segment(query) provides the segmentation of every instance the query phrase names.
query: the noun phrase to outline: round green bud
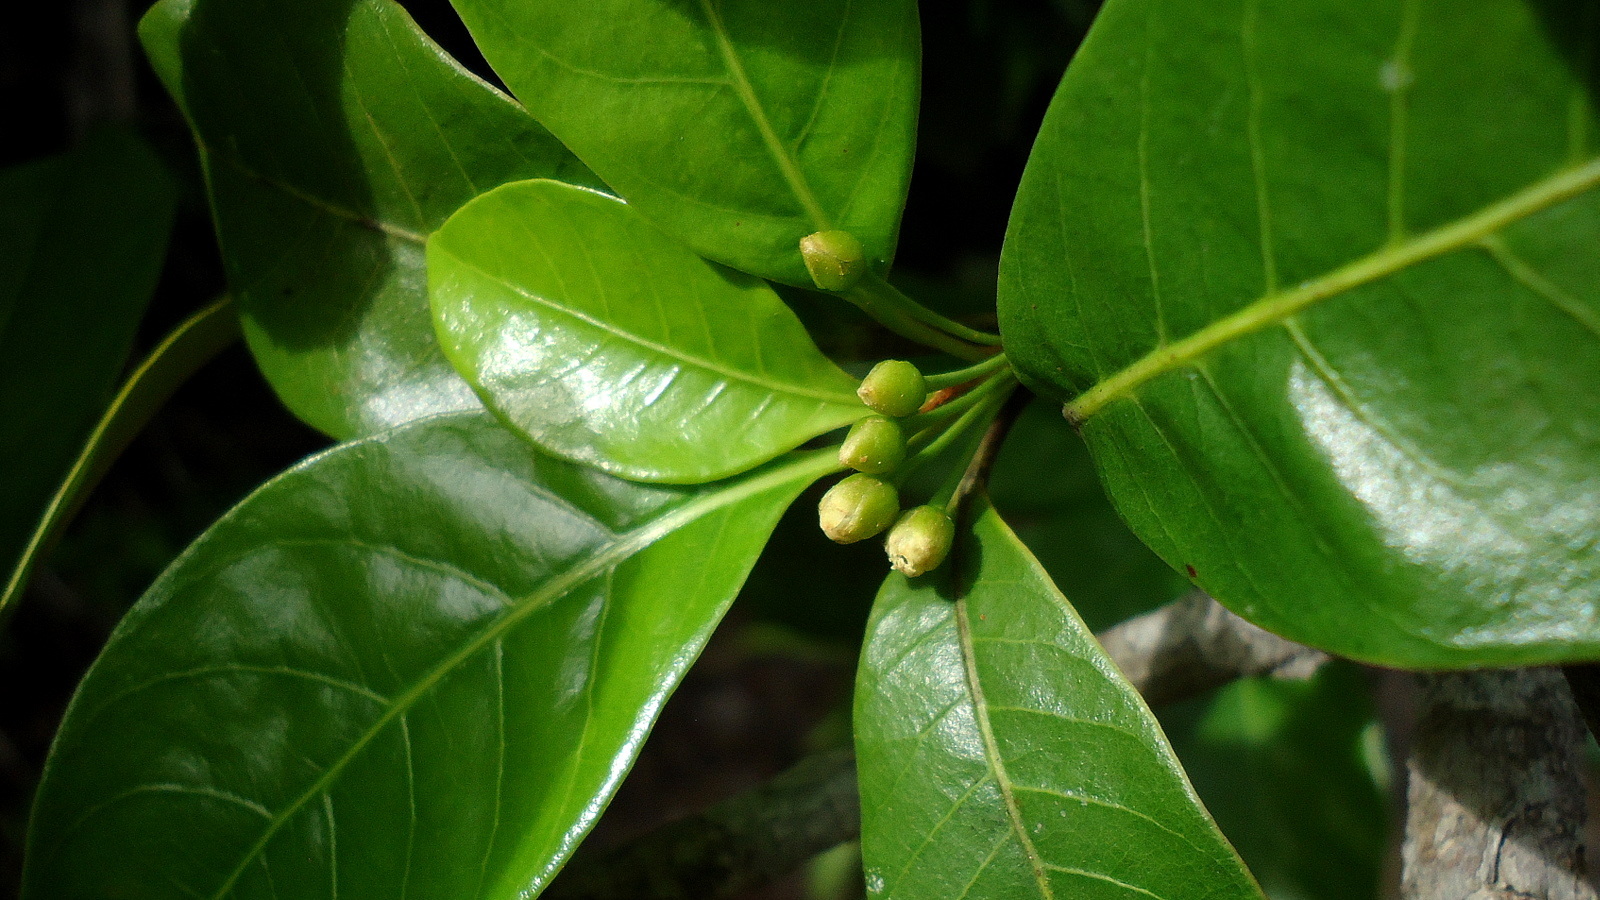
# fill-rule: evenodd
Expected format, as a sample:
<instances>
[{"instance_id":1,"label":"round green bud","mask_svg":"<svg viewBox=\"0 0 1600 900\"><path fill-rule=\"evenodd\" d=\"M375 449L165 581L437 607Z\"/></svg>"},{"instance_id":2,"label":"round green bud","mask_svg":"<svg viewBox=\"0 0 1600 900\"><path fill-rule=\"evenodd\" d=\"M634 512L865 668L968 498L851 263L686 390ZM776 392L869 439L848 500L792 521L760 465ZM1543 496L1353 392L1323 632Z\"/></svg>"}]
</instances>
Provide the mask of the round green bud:
<instances>
[{"instance_id":1,"label":"round green bud","mask_svg":"<svg viewBox=\"0 0 1600 900\"><path fill-rule=\"evenodd\" d=\"M800 248L805 265L815 284L821 289L831 291L843 291L855 284L865 272L867 267L864 247L855 236L846 231L835 230L812 233L800 240Z\"/></svg>"},{"instance_id":2,"label":"round green bud","mask_svg":"<svg viewBox=\"0 0 1600 900\"><path fill-rule=\"evenodd\" d=\"M870 416L860 420L853 425L840 448L839 457L841 464L868 474L879 475L895 470L904 461L907 447L903 429L897 421L883 416Z\"/></svg>"},{"instance_id":3,"label":"round green bud","mask_svg":"<svg viewBox=\"0 0 1600 900\"><path fill-rule=\"evenodd\" d=\"M899 511L898 493L893 486L871 475L855 474L844 479L830 489L823 497L819 505L819 522L824 533L833 541L846 544L870 538L880 533L892 523Z\"/></svg>"},{"instance_id":4,"label":"round green bud","mask_svg":"<svg viewBox=\"0 0 1600 900\"><path fill-rule=\"evenodd\" d=\"M942 510L933 506L923 505L910 510L901 515L889 532L886 542L886 549L892 568L909 577L915 577L936 568L944 561L952 546L955 530L954 521Z\"/></svg>"},{"instance_id":5,"label":"round green bud","mask_svg":"<svg viewBox=\"0 0 1600 900\"><path fill-rule=\"evenodd\" d=\"M926 382L921 372L911 363L900 360L887 360L878 363L863 380L857 394L864 403L875 411L891 417L904 417L916 413L926 400L927 392Z\"/></svg>"}]
</instances>

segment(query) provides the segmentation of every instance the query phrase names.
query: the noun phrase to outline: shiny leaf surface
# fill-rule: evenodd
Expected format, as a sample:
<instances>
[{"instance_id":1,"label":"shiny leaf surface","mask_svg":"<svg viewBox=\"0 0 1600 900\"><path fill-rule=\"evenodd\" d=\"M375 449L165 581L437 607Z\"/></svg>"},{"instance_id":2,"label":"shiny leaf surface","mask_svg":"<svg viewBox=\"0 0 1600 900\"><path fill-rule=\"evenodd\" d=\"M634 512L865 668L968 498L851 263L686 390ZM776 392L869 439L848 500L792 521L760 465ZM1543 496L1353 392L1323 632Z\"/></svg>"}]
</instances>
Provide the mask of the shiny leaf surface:
<instances>
[{"instance_id":1,"label":"shiny leaf surface","mask_svg":"<svg viewBox=\"0 0 1600 900\"><path fill-rule=\"evenodd\" d=\"M97 134L68 154L0 171L0 399L0 570L6 575L0 595L0 619L21 587L22 571L33 557L31 538L120 374L163 264L174 208L175 188L157 158L141 141L116 131Z\"/></svg>"},{"instance_id":2,"label":"shiny leaf surface","mask_svg":"<svg viewBox=\"0 0 1600 900\"><path fill-rule=\"evenodd\" d=\"M773 3L766 0L590 0L453 0L489 63L528 109L615 190L662 228L706 257L773 280L810 287L798 242L810 233L839 229L854 234L880 273L892 255L910 173L920 77L919 31L914 0L816 0L804 3Z\"/></svg>"},{"instance_id":3,"label":"shiny leaf surface","mask_svg":"<svg viewBox=\"0 0 1600 900\"><path fill-rule=\"evenodd\" d=\"M826 452L788 458L743 479L695 490L642 487L536 454L519 438L481 414L430 419L316 456L261 488L192 546L126 617L76 695L52 752L33 813L24 898L358 897L523 897L545 884L590 826L626 772L656 713L730 602L783 508L813 479L838 466Z\"/></svg>"},{"instance_id":4,"label":"shiny leaf surface","mask_svg":"<svg viewBox=\"0 0 1600 900\"><path fill-rule=\"evenodd\" d=\"M1002 325L1011 358L1037 387L1069 402L1117 506L1144 542L1228 606L1273 631L1359 659L1400 666L1516 665L1600 657L1600 393L1593 388L1600 368L1600 160L1590 70L1593 5L1497 0L1445 7L1404 0L1231 0L1225 3L1111 0L1063 81L1028 166L1007 237L1000 284Z\"/></svg>"},{"instance_id":5,"label":"shiny leaf surface","mask_svg":"<svg viewBox=\"0 0 1600 900\"><path fill-rule=\"evenodd\" d=\"M869 896L876 898L1163 898L1261 898L1259 890L1201 806L1143 700L1117 671L1043 570L994 512L984 507L945 569L913 581L891 574L877 599L858 675L855 726L863 815L862 847Z\"/></svg>"},{"instance_id":6,"label":"shiny leaf surface","mask_svg":"<svg viewBox=\"0 0 1600 900\"><path fill-rule=\"evenodd\" d=\"M854 394L856 382L818 351L801 324L765 282L706 262L647 222L629 206L605 195L548 180L503 186L463 207L428 243L430 290L445 353L495 412L549 451L629 478L679 483L701 482L732 475L869 413Z\"/></svg>"},{"instance_id":7,"label":"shiny leaf surface","mask_svg":"<svg viewBox=\"0 0 1600 900\"><path fill-rule=\"evenodd\" d=\"M478 408L476 399L438 352L427 308L423 242L456 208L480 192L510 180L549 176L595 185L599 182L516 104L463 69L427 38L392 0L162 0L145 16L139 31L151 61L191 122L207 174L213 212L231 287L240 301L246 336L263 371L286 404L306 422L338 438L359 436L437 412Z\"/></svg>"}]
</instances>

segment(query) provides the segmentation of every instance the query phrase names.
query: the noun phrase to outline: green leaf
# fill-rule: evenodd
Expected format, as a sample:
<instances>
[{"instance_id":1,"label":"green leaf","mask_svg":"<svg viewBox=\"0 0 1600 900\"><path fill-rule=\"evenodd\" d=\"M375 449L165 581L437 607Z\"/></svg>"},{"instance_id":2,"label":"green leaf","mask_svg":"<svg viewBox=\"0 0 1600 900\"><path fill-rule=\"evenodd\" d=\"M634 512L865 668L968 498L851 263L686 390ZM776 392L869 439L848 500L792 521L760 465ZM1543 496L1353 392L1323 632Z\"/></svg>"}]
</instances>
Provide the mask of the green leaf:
<instances>
[{"instance_id":1,"label":"green leaf","mask_svg":"<svg viewBox=\"0 0 1600 900\"><path fill-rule=\"evenodd\" d=\"M151 151L136 138L115 131L95 134L71 153L0 171L0 399L0 569L10 577L31 560L30 539L116 382L162 267L173 215L175 192L169 176ZM20 582L0 592L0 618L20 588Z\"/></svg>"},{"instance_id":2,"label":"green leaf","mask_svg":"<svg viewBox=\"0 0 1600 900\"><path fill-rule=\"evenodd\" d=\"M1310 680L1245 679L1226 686L1186 721L1174 722L1168 710L1163 710L1162 723L1199 795L1270 897L1305 900L1377 900L1387 827L1386 803L1368 764L1368 739L1379 737L1371 701L1373 686L1367 673L1347 662L1325 664Z\"/></svg>"},{"instance_id":3,"label":"green leaf","mask_svg":"<svg viewBox=\"0 0 1600 900\"><path fill-rule=\"evenodd\" d=\"M355 437L433 413L478 408L474 396L438 353L426 304L424 241L454 210L477 194L507 181L548 176L597 186L599 182L516 104L463 69L423 34L397 3L382 0L161 0L142 20L139 33L152 62L190 121L200 150L230 285L239 300L247 340L269 382L298 417L337 438Z\"/></svg>"},{"instance_id":4,"label":"green leaf","mask_svg":"<svg viewBox=\"0 0 1600 900\"><path fill-rule=\"evenodd\" d=\"M1008 524L1040 562L1061 591L1073 598L1073 605L1089 627L1096 632L1171 601L1189 589L1187 581L1169 568L1130 532L1108 500L1082 440L1074 434L1052 402L1032 402L1009 431L987 489L993 503ZM1040 477L1041 461L1047 461L1049 477Z\"/></svg>"},{"instance_id":5,"label":"green leaf","mask_svg":"<svg viewBox=\"0 0 1600 900\"><path fill-rule=\"evenodd\" d=\"M637 480L696 483L733 475L869 413L854 393L857 383L818 351L797 319L764 281L710 264L657 230L627 205L606 195L541 179L504 186L469 203L429 241L429 282L439 333L447 355L496 414L553 453Z\"/></svg>"},{"instance_id":6,"label":"green leaf","mask_svg":"<svg viewBox=\"0 0 1600 900\"><path fill-rule=\"evenodd\" d=\"M125 619L78 691L52 750L32 818L23 898L322 896L513 898L530 896L547 883L594 821L629 767L656 714L726 609L781 511L808 483L838 465L824 452L795 457L713 489L666 489L629 484L530 452L524 442L480 415L434 418L317 456L263 487L192 545Z\"/></svg>"},{"instance_id":7,"label":"green leaf","mask_svg":"<svg viewBox=\"0 0 1600 900\"><path fill-rule=\"evenodd\" d=\"M893 254L913 156L920 73L920 43L915 0L821 0L776 4L767 0L590 0L453 0L488 61L527 108L611 186L646 216L707 258L771 279L811 287L798 247L802 236L838 228L860 239L875 270L883 272Z\"/></svg>"},{"instance_id":8,"label":"green leaf","mask_svg":"<svg viewBox=\"0 0 1600 900\"><path fill-rule=\"evenodd\" d=\"M862 846L869 897L1061 898L1261 898L1260 891L1201 806L1147 707L1117 671L1042 569L993 511L985 506L945 569L913 581L891 574L880 593L869 628L857 685L855 725L863 814Z\"/></svg>"},{"instance_id":9,"label":"green leaf","mask_svg":"<svg viewBox=\"0 0 1600 900\"><path fill-rule=\"evenodd\" d=\"M1600 657L1600 390L1600 270L1592 264L1600 237L1600 134L1583 50L1567 58L1557 37L1594 34L1593 22L1557 21L1556 6L1511 0L1435 8L1413 0L1111 1L1063 80L1027 169L1006 240L999 297L1008 354L1035 386L1069 402L1115 502L1141 539L1224 603L1265 628L1346 656L1396 666L1523 665Z\"/></svg>"},{"instance_id":10,"label":"green leaf","mask_svg":"<svg viewBox=\"0 0 1600 900\"><path fill-rule=\"evenodd\" d=\"M124 381L77 451L24 542L8 579L0 585L0 618L27 586L32 569L62 532L82 502L115 461L172 394L202 366L240 337L236 309L227 297L193 314L169 334Z\"/></svg>"}]
</instances>

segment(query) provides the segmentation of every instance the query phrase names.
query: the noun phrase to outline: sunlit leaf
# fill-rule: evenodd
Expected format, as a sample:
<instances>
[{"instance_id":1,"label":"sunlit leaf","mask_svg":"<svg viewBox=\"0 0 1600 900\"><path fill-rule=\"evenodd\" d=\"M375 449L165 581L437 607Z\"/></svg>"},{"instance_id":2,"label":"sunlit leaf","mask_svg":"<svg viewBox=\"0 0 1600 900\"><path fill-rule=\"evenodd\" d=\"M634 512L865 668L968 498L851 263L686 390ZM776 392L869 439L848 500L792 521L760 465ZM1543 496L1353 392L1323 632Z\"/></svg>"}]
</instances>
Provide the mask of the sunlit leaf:
<instances>
[{"instance_id":1,"label":"sunlit leaf","mask_svg":"<svg viewBox=\"0 0 1600 900\"><path fill-rule=\"evenodd\" d=\"M841 229L855 234L880 272L892 257L910 173L918 100L920 53L916 4L911 0L818 0L779 4L766 0L585 0L453 0L489 63L528 109L615 190L661 227L706 257L770 279L806 286L813 284L800 257L799 240L812 232Z\"/></svg>"},{"instance_id":2,"label":"sunlit leaf","mask_svg":"<svg viewBox=\"0 0 1600 900\"><path fill-rule=\"evenodd\" d=\"M140 35L151 61L190 121L201 152L230 286L240 301L247 339L263 371L286 404L305 421L337 438L355 437L433 413L478 408L477 400L441 356L434 339L426 301L424 241L455 209L479 193L511 180L548 176L598 186L593 176L514 102L467 72L425 36L397 3L381 0L161 0L141 21Z\"/></svg>"},{"instance_id":3,"label":"sunlit leaf","mask_svg":"<svg viewBox=\"0 0 1600 900\"><path fill-rule=\"evenodd\" d=\"M503 186L462 208L429 243L429 282L444 351L498 415L550 451L630 478L679 483L703 482L737 473L868 414L855 392L856 382L819 352L798 320L764 281L706 262L656 229L627 205L602 194L547 180Z\"/></svg>"},{"instance_id":4,"label":"sunlit leaf","mask_svg":"<svg viewBox=\"0 0 1600 900\"><path fill-rule=\"evenodd\" d=\"M1239 613L1280 634L1366 661L1424 667L1528 664L1600 657L1600 256L1600 160L1592 75L1595 5L1500 0L1441 6L1406 0L1110 0L1063 81L1029 163L1008 233L999 288L1007 352L1035 386L1069 403L1120 512L1161 557Z\"/></svg>"},{"instance_id":5,"label":"sunlit leaf","mask_svg":"<svg viewBox=\"0 0 1600 900\"><path fill-rule=\"evenodd\" d=\"M525 898L545 884L593 823L631 763L654 717L731 600L783 508L811 481L837 465L827 453L797 456L709 489L667 489L632 484L535 454L524 441L481 416L434 418L329 451L271 481L194 543L128 615L83 683L58 734L34 808L23 896L28 899L300 896Z\"/></svg>"},{"instance_id":6,"label":"sunlit leaf","mask_svg":"<svg viewBox=\"0 0 1600 900\"><path fill-rule=\"evenodd\" d=\"M1115 668L1042 569L993 511L985 507L946 568L913 581L891 574L878 598L863 653L856 695L855 725L862 804L862 849L870 898L1062 898L1261 899L1260 891L1197 799L1147 707Z\"/></svg>"}]
</instances>

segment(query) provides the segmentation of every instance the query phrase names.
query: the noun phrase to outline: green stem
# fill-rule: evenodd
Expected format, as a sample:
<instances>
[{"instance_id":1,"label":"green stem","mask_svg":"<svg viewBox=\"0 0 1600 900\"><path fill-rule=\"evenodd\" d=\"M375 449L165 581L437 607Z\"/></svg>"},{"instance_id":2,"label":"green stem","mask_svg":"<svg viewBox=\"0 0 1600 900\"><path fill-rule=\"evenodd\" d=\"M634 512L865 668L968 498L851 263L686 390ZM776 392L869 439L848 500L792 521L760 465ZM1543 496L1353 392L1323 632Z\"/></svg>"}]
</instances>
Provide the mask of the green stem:
<instances>
[{"instance_id":1,"label":"green stem","mask_svg":"<svg viewBox=\"0 0 1600 900\"><path fill-rule=\"evenodd\" d=\"M931 425L964 411L985 397L991 394L1002 385L1012 379L1008 372L1004 375L998 375L990 378L963 394L925 413L918 414L903 421L908 431L917 432L928 430L921 427Z\"/></svg>"},{"instance_id":2,"label":"green stem","mask_svg":"<svg viewBox=\"0 0 1600 900\"><path fill-rule=\"evenodd\" d=\"M972 404L962 415L918 450L896 474L896 484L901 483L920 466L937 457L968 432L975 423L981 421L987 422L1003 405L1019 384L1014 378L1000 377L990 382L981 400ZM908 443L914 447L922 443L935 428L931 427L920 432Z\"/></svg>"},{"instance_id":3,"label":"green stem","mask_svg":"<svg viewBox=\"0 0 1600 900\"><path fill-rule=\"evenodd\" d=\"M993 355L998 339L975 342L940 324L945 323L952 327L976 335L981 334L935 314L906 297L875 275L868 275L841 295L884 326L906 338L969 361L985 360Z\"/></svg>"},{"instance_id":4,"label":"green stem","mask_svg":"<svg viewBox=\"0 0 1600 900\"><path fill-rule=\"evenodd\" d=\"M907 316L964 341L983 346L999 347L1002 343L1000 335L975 329L935 312L907 296L878 275L868 274L857 287L865 285L865 289L881 296L884 304L903 310Z\"/></svg>"},{"instance_id":5,"label":"green stem","mask_svg":"<svg viewBox=\"0 0 1600 900\"><path fill-rule=\"evenodd\" d=\"M959 524L968 498L974 493L986 488L989 477L1005 439L1016 420L1031 398L1028 392L1008 393L1001 403L1001 407L991 422L978 448L969 462L961 480L946 503L946 513Z\"/></svg>"},{"instance_id":6,"label":"green stem","mask_svg":"<svg viewBox=\"0 0 1600 900\"><path fill-rule=\"evenodd\" d=\"M934 391L967 383L990 373L1009 366L1009 361L1005 354L1001 352L971 366L954 371L929 375L925 379L928 390Z\"/></svg>"}]
</instances>

